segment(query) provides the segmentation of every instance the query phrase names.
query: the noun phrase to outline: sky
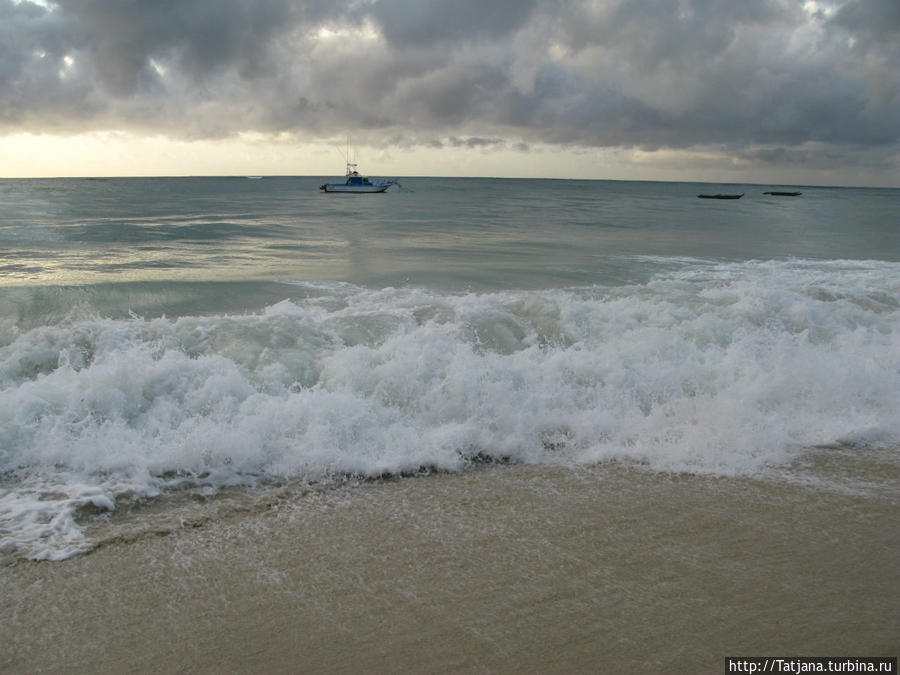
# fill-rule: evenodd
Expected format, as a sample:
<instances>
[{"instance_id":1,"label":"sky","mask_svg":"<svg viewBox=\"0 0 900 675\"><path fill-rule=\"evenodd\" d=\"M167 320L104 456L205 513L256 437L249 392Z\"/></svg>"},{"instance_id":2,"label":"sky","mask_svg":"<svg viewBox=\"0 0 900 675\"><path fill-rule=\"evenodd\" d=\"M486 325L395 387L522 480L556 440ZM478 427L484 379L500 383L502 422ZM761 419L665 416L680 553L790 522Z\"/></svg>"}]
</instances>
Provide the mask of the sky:
<instances>
[{"instance_id":1,"label":"sky","mask_svg":"<svg viewBox=\"0 0 900 675\"><path fill-rule=\"evenodd\" d=\"M487 176L692 181L900 187L900 0L0 0L0 177L151 175L341 175L348 137L362 172L377 176Z\"/></svg>"}]
</instances>

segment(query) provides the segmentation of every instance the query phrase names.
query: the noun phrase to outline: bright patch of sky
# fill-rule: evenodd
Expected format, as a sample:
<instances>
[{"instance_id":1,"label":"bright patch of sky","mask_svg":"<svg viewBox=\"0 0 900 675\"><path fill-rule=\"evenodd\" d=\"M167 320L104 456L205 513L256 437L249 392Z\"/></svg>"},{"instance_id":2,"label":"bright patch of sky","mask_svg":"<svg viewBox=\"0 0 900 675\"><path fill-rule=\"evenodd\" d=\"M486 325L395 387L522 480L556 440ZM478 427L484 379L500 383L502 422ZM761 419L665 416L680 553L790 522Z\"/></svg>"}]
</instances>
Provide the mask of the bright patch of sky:
<instances>
[{"instance_id":1,"label":"bright patch of sky","mask_svg":"<svg viewBox=\"0 0 900 675\"><path fill-rule=\"evenodd\" d=\"M284 0L181 0L167 3L0 0L0 176L144 173L333 173L316 149L348 135L398 175L532 175L543 171L548 177L661 178L784 176L807 182L900 185L900 0L678 0L667 4L619 0L331 0L325 3ZM169 150L148 154L142 138ZM107 159L95 163L83 148Z\"/></svg>"}]
</instances>

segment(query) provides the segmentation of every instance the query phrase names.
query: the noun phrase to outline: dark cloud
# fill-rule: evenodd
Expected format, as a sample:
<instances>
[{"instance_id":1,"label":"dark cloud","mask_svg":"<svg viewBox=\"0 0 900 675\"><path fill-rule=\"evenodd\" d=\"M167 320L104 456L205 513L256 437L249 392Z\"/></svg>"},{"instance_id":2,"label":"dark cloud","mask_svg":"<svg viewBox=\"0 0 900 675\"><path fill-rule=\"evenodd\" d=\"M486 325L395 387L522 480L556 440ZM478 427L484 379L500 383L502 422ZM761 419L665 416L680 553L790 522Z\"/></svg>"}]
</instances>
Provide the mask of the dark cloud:
<instances>
[{"instance_id":1,"label":"dark cloud","mask_svg":"<svg viewBox=\"0 0 900 675\"><path fill-rule=\"evenodd\" d=\"M481 40L493 40L504 39L526 24L538 4L538 0L454 0L450 2L442 2L415 0L376 0L371 9L371 14L387 40L397 46L410 45L430 47L437 46L446 48L448 44L455 44Z\"/></svg>"},{"instance_id":2,"label":"dark cloud","mask_svg":"<svg viewBox=\"0 0 900 675\"><path fill-rule=\"evenodd\" d=\"M484 138L474 137L462 138L450 137L447 141L450 146L455 147L480 148L478 147L496 147L505 145L505 141L500 138Z\"/></svg>"},{"instance_id":3,"label":"dark cloud","mask_svg":"<svg viewBox=\"0 0 900 675\"><path fill-rule=\"evenodd\" d=\"M741 149L747 161L792 163L800 156L812 161L859 161L867 147L880 158L897 157L900 132L900 4L897 0L826 0L816 3L793 0L608 0L604 2L568 0L306 0L59 0L43 2L0 0L0 134L28 130L62 133L96 129L129 129L185 138L219 138L242 132L291 132L306 138L352 132L404 146L526 148L540 142L576 147L688 148L718 144ZM829 153L804 154L809 143L830 148Z\"/></svg>"},{"instance_id":4,"label":"dark cloud","mask_svg":"<svg viewBox=\"0 0 900 675\"><path fill-rule=\"evenodd\" d=\"M831 21L833 25L848 30L860 37L866 42L890 43L896 48L897 42L900 38L900 3L895 0L851 0L839 8Z\"/></svg>"}]
</instances>

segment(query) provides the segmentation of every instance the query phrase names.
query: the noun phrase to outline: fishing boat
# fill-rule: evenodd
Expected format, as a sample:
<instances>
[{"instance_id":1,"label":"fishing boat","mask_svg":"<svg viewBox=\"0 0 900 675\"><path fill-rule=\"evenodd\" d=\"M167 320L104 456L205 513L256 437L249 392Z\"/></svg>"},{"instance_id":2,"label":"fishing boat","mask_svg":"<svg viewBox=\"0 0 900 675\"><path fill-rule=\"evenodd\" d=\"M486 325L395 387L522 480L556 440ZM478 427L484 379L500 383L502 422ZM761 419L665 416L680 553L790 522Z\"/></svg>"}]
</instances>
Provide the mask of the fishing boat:
<instances>
[{"instance_id":1,"label":"fishing boat","mask_svg":"<svg viewBox=\"0 0 900 675\"><path fill-rule=\"evenodd\" d=\"M716 194L699 194L697 198L714 199L740 199L743 195L743 193L737 194L726 194L718 193Z\"/></svg>"},{"instance_id":2,"label":"fishing boat","mask_svg":"<svg viewBox=\"0 0 900 675\"><path fill-rule=\"evenodd\" d=\"M798 196L802 194L801 192L797 191L767 191L763 194L773 196Z\"/></svg>"},{"instance_id":3,"label":"fishing boat","mask_svg":"<svg viewBox=\"0 0 900 675\"><path fill-rule=\"evenodd\" d=\"M351 147L350 138L348 137L345 157L346 163L346 174L344 183L324 183L319 187L323 192L344 193L383 193L393 185L400 185L397 181L392 180L375 182L371 181L369 177L361 175L357 170L357 164L351 160Z\"/></svg>"},{"instance_id":4,"label":"fishing boat","mask_svg":"<svg viewBox=\"0 0 900 675\"><path fill-rule=\"evenodd\" d=\"M359 174L356 169L357 165L351 162L347 162L347 166L346 179L344 183L327 183L320 186L320 190L325 192L346 193L380 193L384 192L393 185L398 183L395 181L388 181L372 182L370 178Z\"/></svg>"}]
</instances>

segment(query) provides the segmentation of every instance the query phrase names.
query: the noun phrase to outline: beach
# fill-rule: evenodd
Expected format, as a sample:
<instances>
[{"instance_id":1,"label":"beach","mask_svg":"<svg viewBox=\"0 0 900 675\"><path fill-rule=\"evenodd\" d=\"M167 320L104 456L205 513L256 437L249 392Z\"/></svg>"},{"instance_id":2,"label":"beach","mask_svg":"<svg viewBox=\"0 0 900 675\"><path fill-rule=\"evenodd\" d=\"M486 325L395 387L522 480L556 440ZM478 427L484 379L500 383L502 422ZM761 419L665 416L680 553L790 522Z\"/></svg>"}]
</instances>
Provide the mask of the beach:
<instances>
[{"instance_id":1,"label":"beach","mask_svg":"<svg viewBox=\"0 0 900 675\"><path fill-rule=\"evenodd\" d=\"M449 2L394 0L304 1L0 0L0 675L75 674L545 675L896 672L900 645L900 6L900 0Z\"/></svg>"},{"instance_id":2,"label":"beach","mask_svg":"<svg viewBox=\"0 0 900 675\"><path fill-rule=\"evenodd\" d=\"M518 179L403 179L403 189L371 196L323 194L321 177L265 177L255 180L238 177L0 180L0 248L6 250L0 294L0 672L468 673L725 672L727 656L895 656L900 650L898 505L900 478L900 237L896 227L900 191L799 186L802 195L786 200L764 194L780 186ZM740 200L698 200L697 193L744 193Z\"/></svg>"},{"instance_id":3,"label":"beach","mask_svg":"<svg viewBox=\"0 0 900 675\"><path fill-rule=\"evenodd\" d=\"M12 672L725 672L725 657L755 655L894 655L899 647L896 500L745 480L654 473L613 463L581 468L493 466L462 474L423 476L365 483L336 489L253 493L228 515L138 536L113 538L88 554L57 563L17 561L2 568L1 670Z\"/></svg>"}]
</instances>

